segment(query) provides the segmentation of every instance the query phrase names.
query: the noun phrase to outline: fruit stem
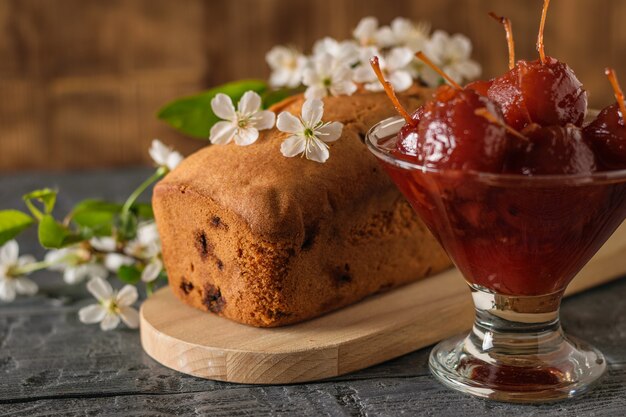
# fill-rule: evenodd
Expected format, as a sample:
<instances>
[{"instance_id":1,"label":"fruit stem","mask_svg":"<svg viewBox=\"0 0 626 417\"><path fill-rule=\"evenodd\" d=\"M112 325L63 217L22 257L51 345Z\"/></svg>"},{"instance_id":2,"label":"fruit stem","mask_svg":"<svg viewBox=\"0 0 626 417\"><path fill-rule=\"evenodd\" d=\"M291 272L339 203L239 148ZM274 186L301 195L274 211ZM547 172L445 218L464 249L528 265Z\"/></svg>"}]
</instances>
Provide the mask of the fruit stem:
<instances>
[{"instance_id":1,"label":"fruit stem","mask_svg":"<svg viewBox=\"0 0 626 417\"><path fill-rule=\"evenodd\" d=\"M549 6L550 0L544 0L544 4L543 4L541 20L539 32L537 42L537 49L539 53L542 65L546 63L546 59L544 41L544 34L545 26L547 15L548 8Z\"/></svg>"},{"instance_id":2,"label":"fruit stem","mask_svg":"<svg viewBox=\"0 0 626 417\"><path fill-rule=\"evenodd\" d=\"M496 15L494 12L490 12L489 15L490 16L501 23L504 27L506 34L507 43L508 47L509 61L509 69L513 69L515 66L515 46L512 29L512 24L510 19L508 18Z\"/></svg>"},{"instance_id":3,"label":"fruit stem","mask_svg":"<svg viewBox=\"0 0 626 417\"><path fill-rule=\"evenodd\" d=\"M524 135L501 120L492 113L486 107L476 109L474 113L478 116L482 117L492 123L503 127L507 132L516 137L529 142L529 138Z\"/></svg>"},{"instance_id":4,"label":"fruit stem","mask_svg":"<svg viewBox=\"0 0 626 417\"><path fill-rule=\"evenodd\" d=\"M374 71L379 81L383 87L388 97L397 111L406 121L408 125L414 126L416 125L415 121L406 110L402 105L397 97L394 89L390 82L385 79L380 66L379 59L376 55L370 59L370 64Z\"/></svg>"},{"instance_id":5,"label":"fruit stem","mask_svg":"<svg viewBox=\"0 0 626 417\"><path fill-rule=\"evenodd\" d=\"M612 86L617 103L618 103L621 114L622 123L626 122L624 119L626 116L626 106L625 101L624 94L621 88L614 69L612 68L605 68L605 74L609 80Z\"/></svg>"},{"instance_id":6,"label":"fruit stem","mask_svg":"<svg viewBox=\"0 0 626 417\"><path fill-rule=\"evenodd\" d=\"M439 67L433 62L421 51L416 53L416 57L423 61L425 63L441 76L457 90L462 90L463 88Z\"/></svg>"}]
</instances>

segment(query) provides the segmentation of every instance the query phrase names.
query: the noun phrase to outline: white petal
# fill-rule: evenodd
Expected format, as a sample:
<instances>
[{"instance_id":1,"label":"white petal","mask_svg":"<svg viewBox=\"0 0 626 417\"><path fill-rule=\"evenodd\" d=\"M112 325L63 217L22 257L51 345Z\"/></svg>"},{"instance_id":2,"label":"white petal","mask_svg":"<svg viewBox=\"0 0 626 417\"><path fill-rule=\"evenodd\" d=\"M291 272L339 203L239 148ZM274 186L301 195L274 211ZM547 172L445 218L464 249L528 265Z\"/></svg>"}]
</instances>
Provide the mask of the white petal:
<instances>
[{"instance_id":1,"label":"white petal","mask_svg":"<svg viewBox=\"0 0 626 417\"><path fill-rule=\"evenodd\" d=\"M286 157L293 157L302 153L305 151L306 144L306 140L301 136L293 135L295 136L291 136L281 143L281 153Z\"/></svg>"},{"instance_id":2,"label":"white petal","mask_svg":"<svg viewBox=\"0 0 626 417\"><path fill-rule=\"evenodd\" d=\"M84 267L83 269L81 264L81 266L71 267L67 267L64 272L63 278L66 283L71 285L76 284L82 281L86 277Z\"/></svg>"},{"instance_id":3,"label":"white petal","mask_svg":"<svg viewBox=\"0 0 626 417\"><path fill-rule=\"evenodd\" d=\"M37 262L34 256L30 255L22 255L24 256L20 256L17 261L17 266L21 267L30 264L35 263Z\"/></svg>"},{"instance_id":4,"label":"white petal","mask_svg":"<svg viewBox=\"0 0 626 417\"><path fill-rule=\"evenodd\" d=\"M120 317L114 314L110 313L108 313L100 323L100 327L103 331L107 331L115 329L119 324L120 322Z\"/></svg>"},{"instance_id":5,"label":"white petal","mask_svg":"<svg viewBox=\"0 0 626 417\"><path fill-rule=\"evenodd\" d=\"M121 307L124 306L129 306L136 302L138 298L138 293L136 287L131 285L126 284L117 294L115 300L117 305Z\"/></svg>"},{"instance_id":6,"label":"white petal","mask_svg":"<svg viewBox=\"0 0 626 417\"><path fill-rule=\"evenodd\" d=\"M131 265L135 262L133 259L127 256L120 254L116 253L112 253L106 255L104 259L104 264L107 269L113 273L117 273L120 267L124 265Z\"/></svg>"},{"instance_id":7,"label":"white petal","mask_svg":"<svg viewBox=\"0 0 626 417\"><path fill-rule=\"evenodd\" d=\"M446 55L448 50L448 47L450 40L449 36L446 31L438 30L433 33L431 37L426 43L424 48L424 52L429 58L435 62L435 64L442 65L442 57Z\"/></svg>"},{"instance_id":8,"label":"white petal","mask_svg":"<svg viewBox=\"0 0 626 417\"><path fill-rule=\"evenodd\" d=\"M411 32L413 28L413 23L408 19L400 17L396 17L390 24L391 29L396 36L405 36Z\"/></svg>"},{"instance_id":9,"label":"white petal","mask_svg":"<svg viewBox=\"0 0 626 417\"><path fill-rule=\"evenodd\" d=\"M109 282L104 279L100 277L93 277L87 284L87 289L97 300L102 301L108 300L112 298L113 294L113 290Z\"/></svg>"},{"instance_id":10,"label":"white petal","mask_svg":"<svg viewBox=\"0 0 626 417\"><path fill-rule=\"evenodd\" d=\"M16 298L16 293L15 282L11 279L0 279L0 300L7 302L11 302Z\"/></svg>"},{"instance_id":11,"label":"white petal","mask_svg":"<svg viewBox=\"0 0 626 417\"><path fill-rule=\"evenodd\" d=\"M413 84L413 80L409 72L405 71L396 71L388 75L388 80L392 85L397 92L401 92L407 90Z\"/></svg>"},{"instance_id":12,"label":"white petal","mask_svg":"<svg viewBox=\"0 0 626 417\"><path fill-rule=\"evenodd\" d=\"M236 116L235 109L231 98L223 93L218 93L211 101L211 107L215 115L222 119L227 120L234 120Z\"/></svg>"},{"instance_id":13,"label":"white petal","mask_svg":"<svg viewBox=\"0 0 626 417\"><path fill-rule=\"evenodd\" d=\"M111 237L100 237L98 238L92 238L89 242L91 246L97 250L102 251L109 252L116 251L117 243L115 239Z\"/></svg>"},{"instance_id":14,"label":"white petal","mask_svg":"<svg viewBox=\"0 0 626 417\"><path fill-rule=\"evenodd\" d=\"M427 86L432 87L436 87L440 85L442 80L441 76L435 72L435 71L428 67L422 67L420 70L420 78Z\"/></svg>"},{"instance_id":15,"label":"white petal","mask_svg":"<svg viewBox=\"0 0 626 417\"><path fill-rule=\"evenodd\" d=\"M145 247L144 246L144 251L143 255L145 259L150 259L155 257L161 253L161 249L160 242L153 242Z\"/></svg>"},{"instance_id":16,"label":"white petal","mask_svg":"<svg viewBox=\"0 0 626 417\"><path fill-rule=\"evenodd\" d=\"M461 80L454 80L461 83L464 80L471 80L475 79L479 77L482 71L480 64L472 60L466 60L458 63L453 66L454 70L461 76Z\"/></svg>"},{"instance_id":17,"label":"white petal","mask_svg":"<svg viewBox=\"0 0 626 417\"><path fill-rule=\"evenodd\" d=\"M359 48L356 42L348 40L341 43L337 52L332 55L339 61L349 66L350 66L358 62L359 56Z\"/></svg>"},{"instance_id":18,"label":"white petal","mask_svg":"<svg viewBox=\"0 0 626 417\"><path fill-rule=\"evenodd\" d=\"M149 222L144 222L139 225L137 231L137 238L143 245L147 245L151 243L159 240L158 228L154 221L147 221Z\"/></svg>"},{"instance_id":19,"label":"white petal","mask_svg":"<svg viewBox=\"0 0 626 417\"><path fill-rule=\"evenodd\" d=\"M14 240L10 240L3 245L0 249L0 265L11 265L16 264L18 259L19 253L19 247L18 243Z\"/></svg>"},{"instance_id":20,"label":"white petal","mask_svg":"<svg viewBox=\"0 0 626 417\"><path fill-rule=\"evenodd\" d=\"M318 162L323 163L328 159L329 155L329 151L326 145L322 141L314 139L309 140L307 148L305 152L305 157L310 160Z\"/></svg>"},{"instance_id":21,"label":"white petal","mask_svg":"<svg viewBox=\"0 0 626 417\"><path fill-rule=\"evenodd\" d=\"M306 86L311 86L319 84L323 81L321 79L319 76L317 71L312 68L309 68L304 71L303 76L303 84Z\"/></svg>"},{"instance_id":22,"label":"white petal","mask_svg":"<svg viewBox=\"0 0 626 417\"><path fill-rule=\"evenodd\" d=\"M314 63L316 71L320 78L325 78L326 75L329 74L335 64L335 60L333 56L327 53L319 56L315 59Z\"/></svg>"},{"instance_id":23,"label":"white petal","mask_svg":"<svg viewBox=\"0 0 626 417\"><path fill-rule=\"evenodd\" d=\"M168 156L165 164L169 169L171 171L175 169L183 160L184 158L180 153L173 151Z\"/></svg>"},{"instance_id":24,"label":"white petal","mask_svg":"<svg viewBox=\"0 0 626 417\"><path fill-rule=\"evenodd\" d=\"M149 150L149 154L155 163L160 166L164 165L167 155L169 151L167 147L163 143L157 139L154 139L151 144L151 146Z\"/></svg>"},{"instance_id":25,"label":"white petal","mask_svg":"<svg viewBox=\"0 0 626 417\"><path fill-rule=\"evenodd\" d=\"M324 112L324 106L322 100L318 99L314 99L310 100L306 100L302 107L302 120L310 126L314 126L318 124L321 120Z\"/></svg>"},{"instance_id":26,"label":"white petal","mask_svg":"<svg viewBox=\"0 0 626 417\"><path fill-rule=\"evenodd\" d=\"M353 36L363 44L365 44L372 40L373 37L378 28L378 20L374 17L365 17L360 21L356 27L353 32Z\"/></svg>"},{"instance_id":27,"label":"white petal","mask_svg":"<svg viewBox=\"0 0 626 417\"><path fill-rule=\"evenodd\" d=\"M162 262L158 259L155 259L147 265L142 272L141 277L142 282L151 282L155 280L159 275L163 268Z\"/></svg>"},{"instance_id":28,"label":"white petal","mask_svg":"<svg viewBox=\"0 0 626 417\"><path fill-rule=\"evenodd\" d=\"M245 115L250 115L255 113L260 110L261 106L261 99L260 95L253 91L246 91L238 103L238 110L240 114Z\"/></svg>"},{"instance_id":29,"label":"white petal","mask_svg":"<svg viewBox=\"0 0 626 417\"><path fill-rule=\"evenodd\" d=\"M383 86L377 81L374 82L365 84L365 88L366 90L376 92L383 91Z\"/></svg>"},{"instance_id":30,"label":"white petal","mask_svg":"<svg viewBox=\"0 0 626 417\"><path fill-rule=\"evenodd\" d=\"M28 278L23 277L15 278L15 287L18 294L27 295L31 296L37 293L38 289L37 284Z\"/></svg>"},{"instance_id":31,"label":"white petal","mask_svg":"<svg viewBox=\"0 0 626 417\"><path fill-rule=\"evenodd\" d=\"M376 75L373 70L368 63L367 64L363 64L355 69L353 73L353 78L355 82L362 83L372 82L377 80Z\"/></svg>"},{"instance_id":32,"label":"white petal","mask_svg":"<svg viewBox=\"0 0 626 417\"><path fill-rule=\"evenodd\" d=\"M128 327L132 329L136 329L139 325L139 316L138 311L130 307L120 307L120 316L122 320Z\"/></svg>"},{"instance_id":33,"label":"white petal","mask_svg":"<svg viewBox=\"0 0 626 417\"><path fill-rule=\"evenodd\" d=\"M89 324L97 323L102 321L106 315L107 311L102 305L98 304L94 304L81 308L78 313L79 319L82 323Z\"/></svg>"},{"instance_id":34,"label":"white petal","mask_svg":"<svg viewBox=\"0 0 626 417\"><path fill-rule=\"evenodd\" d=\"M266 55L266 61L271 68L274 69L281 67L281 66L284 61L289 55L289 48L279 45L272 48Z\"/></svg>"},{"instance_id":35,"label":"white petal","mask_svg":"<svg viewBox=\"0 0 626 417\"><path fill-rule=\"evenodd\" d=\"M464 60L468 58L471 54L472 50L472 46L471 42L467 36L460 34L456 34L452 36L451 41L449 47L448 54L454 59L460 60Z\"/></svg>"},{"instance_id":36,"label":"white petal","mask_svg":"<svg viewBox=\"0 0 626 417\"><path fill-rule=\"evenodd\" d=\"M324 142L331 142L335 141L340 138L343 128L343 124L339 122L332 122L316 130L316 136Z\"/></svg>"},{"instance_id":37,"label":"white petal","mask_svg":"<svg viewBox=\"0 0 626 417\"><path fill-rule=\"evenodd\" d=\"M315 85L308 87L306 91L305 92L305 98L308 100L317 99L321 99L327 96L328 90L324 87L320 85Z\"/></svg>"},{"instance_id":38,"label":"white petal","mask_svg":"<svg viewBox=\"0 0 626 417\"><path fill-rule=\"evenodd\" d=\"M225 121L221 121L212 126L210 133L209 139L212 144L217 144L222 145L227 144L232 141L237 130L237 126L231 122Z\"/></svg>"},{"instance_id":39,"label":"white petal","mask_svg":"<svg viewBox=\"0 0 626 417\"><path fill-rule=\"evenodd\" d=\"M392 46L396 41L396 39L391 28L385 26L381 28L376 32L375 36L376 44L383 48Z\"/></svg>"},{"instance_id":40,"label":"white petal","mask_svg":"<svg viewBox=\"0 0 626 417\"><path fill-rule=\"evenodd\" d=\"M274 126L276 118L275 112L264 110L266 111L260 111L256 113L253 117L251 126L259 130L263 130L270 129Z\"/></svg>"},{"instance_id":41,"label":"white petal","mask_svg":"<svg viewBox=\"0 0 626 417\"><path fill-rule=\"evenodd\" d=\"M388 71L391 72L401 69L405 67L413 60L414 56L413 52L407 48L394 48L386 57L386 62Z\"/></svg>"},{"instance_id":42,"label":"white petal","mask_svg":"<svg viewBox=\"0 0 626 417\"><path fill-rule=\"evenodd\" d=\"M335 96L346 95L350 96L357 90L357 86L353 82L348 80L349 81L343 81L332 85L330 89L332 95Z\"/></svg>"},{"instance_id":43,"label":"white petal","mask_svg":"<svg viewBox=\"0 0 626 417\"><path fill-rule=\"evenodd\" d=\"M273 71L270 77L270 85L273 87L286 87L284 86L292 87L292 83L293 71L286 69L281 68Z\"/></svg>"},{"instance_id":44,"label":"white petal","mask_svg":"<svg viewBox=\"0 0 626 417\"><path fill-rule=\"evenodd\" d=\"M278 116L276 125L279 130L283 132L296 134L300 133L304 130L301 121L296 117L289 112L283 111Z\"/></svg>"},{"instance_id":45,"label":"white petal","mask_svg":"<svg viewBox=\"0 0 626 417\"><path fill-rule=\"evenodd\" d=\"M250 127L248 128L239 128L236 133L234 137L235 143L240 146L247 146L255 142L259 138L259 133L257 129Z\"/></svg>"},{"instance_id":46,"label":"white petal","mask_svg":"<svg viewBox=\"0 0 626 417\"><path fill-rule=\"evenodd\" d=\"M46 253L44 260L45 262L51 264L48 268L49 270L58 271L63 271L66 267L65 262L64 264L65 259L69 256L70 250L66 248L58 250L52 250Z\"/></svg>"}]
</instances>

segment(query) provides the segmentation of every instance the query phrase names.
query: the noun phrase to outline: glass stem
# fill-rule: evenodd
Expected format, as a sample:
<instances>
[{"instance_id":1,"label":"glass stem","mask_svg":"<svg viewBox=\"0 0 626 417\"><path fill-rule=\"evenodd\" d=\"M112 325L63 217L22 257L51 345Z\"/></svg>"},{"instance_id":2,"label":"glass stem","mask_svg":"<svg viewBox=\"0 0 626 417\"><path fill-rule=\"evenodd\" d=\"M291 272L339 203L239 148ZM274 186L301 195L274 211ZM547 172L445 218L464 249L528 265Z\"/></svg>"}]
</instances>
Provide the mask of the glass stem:
<instances>
[{"instance_id":1,"label":"glass stem","mask_svg":"<svg viewBox=\"0 0 626 417\"><path fill-rule=\"evenodd\" d=\"M524 354L534 355L546 353L551 349L557 347L563 337L559 319L559 307L563 295L562 291L548 295L527 297L521 296L510 296L490 293L478 288L471 287L476 311L476 316L470 339L482 352L494 355L505 354L514 349L517 355Z\"/></svg>"}]
</instances>

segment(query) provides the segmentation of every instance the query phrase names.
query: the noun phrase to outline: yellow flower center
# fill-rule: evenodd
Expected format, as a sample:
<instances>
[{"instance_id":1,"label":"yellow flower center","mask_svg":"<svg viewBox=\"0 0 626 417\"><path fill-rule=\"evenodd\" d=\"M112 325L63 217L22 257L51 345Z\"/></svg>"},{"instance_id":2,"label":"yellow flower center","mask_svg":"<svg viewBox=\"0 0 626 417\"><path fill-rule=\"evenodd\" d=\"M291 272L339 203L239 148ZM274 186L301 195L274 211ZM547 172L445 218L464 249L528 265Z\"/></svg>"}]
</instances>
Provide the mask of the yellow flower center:
<instances>
[{"instance_id":1,"label":"yellow flower center","mask_svg":"<svg viewBox=\"0 0 626 417\"><path fill-rule=\"evenodd\" d=\"M110 313L115 314L119 314L119 308L113 299L109 299L111 300L106 300L102 302L101 303L106 310Z\"/></svg>"}]
</instances>

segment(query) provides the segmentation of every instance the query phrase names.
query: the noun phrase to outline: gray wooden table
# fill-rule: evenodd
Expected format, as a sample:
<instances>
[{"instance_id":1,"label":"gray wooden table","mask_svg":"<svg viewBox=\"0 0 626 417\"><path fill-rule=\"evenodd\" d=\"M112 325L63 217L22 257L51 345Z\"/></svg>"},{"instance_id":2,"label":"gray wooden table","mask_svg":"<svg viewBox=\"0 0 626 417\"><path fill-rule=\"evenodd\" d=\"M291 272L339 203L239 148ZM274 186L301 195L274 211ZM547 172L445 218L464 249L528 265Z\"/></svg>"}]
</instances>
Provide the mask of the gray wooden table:
<instances>
[{"instance_id":1,"label":"gray wooden table","mask_svg":"<svg viewBox=\"0 0 626 417\"><path fill-rule=\"evenodd\" d=\"M322 382L283 386L251 386L209 381L177 373L160 365L147 356L141 349L138 332L126 329L102 333L97 326L85 326L78 321L77 310L91 301L83 286L66 287L55 273L42 273L34 277L41 287L41 293L32 299L21 298L11 304L0 304L0 415L34 416L43 415L151 415L191 414L227 416L250 415L330 415L334 416L401 415L485 416L489 415L554 416L618 416L626 413L626 278L565 300L562 310L562 320L567 331L592 343L602 350L609 360L609 372L599 387L588 395L577 400L549 405L523 406L489 402L461 395L443 388L429 374L427 367L428 348L380 365L351 374ZM78 200L89 197L122 200L149 171L136 169L122 171L61 174L4 175L0 177L0 209L21 207L20 195L43 186L56 186L60 189L59 212L64 213ZM21 249L41 256L32 232L21 238Z\"/></svg>"}]
</instances>

